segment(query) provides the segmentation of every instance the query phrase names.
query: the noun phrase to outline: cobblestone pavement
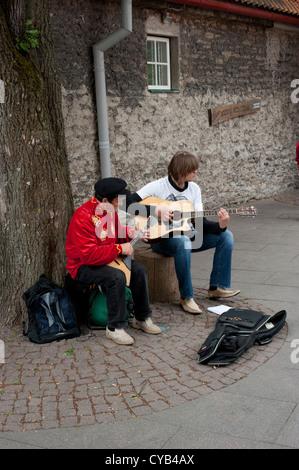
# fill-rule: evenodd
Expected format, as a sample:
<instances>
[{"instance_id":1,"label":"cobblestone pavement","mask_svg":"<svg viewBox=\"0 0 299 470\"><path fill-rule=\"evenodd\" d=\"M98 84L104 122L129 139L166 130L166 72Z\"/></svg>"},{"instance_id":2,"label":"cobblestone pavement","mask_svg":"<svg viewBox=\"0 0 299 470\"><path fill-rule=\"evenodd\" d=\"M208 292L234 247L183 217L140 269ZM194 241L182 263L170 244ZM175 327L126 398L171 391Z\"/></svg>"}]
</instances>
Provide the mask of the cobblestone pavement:
<instances>
[{"instance_id":1,"label":"cobblestone pavement","mask_svg":"<svg viewBox=\"0 0 299 470\"><path fill-rule=\"evenodd\" d=\"M287 333L287 325L267 346L254 345L232 365L217 368L197 363L197 351L215 325L218 316L206 310L216 302L208 299L206 290L197 288L195 298L204 311L200 316L193 316L184 312L178 304L152 303L153 320L164 329L161 335L149 335L128 327L136 342L131 346L120 346L105 338L104 330L86 331L78 338L42 345L33 344L18 330L9 330L5 334L5 364L0 364L0 431L23 431L87 425L106 422L115 422L128 418L139 417L183 403L227 386L245 377L277 353L284 343ZM260 310L267 314L273 313L247 299L236 297L224 303L229 306Z\"/></svg>"}]
</instances>

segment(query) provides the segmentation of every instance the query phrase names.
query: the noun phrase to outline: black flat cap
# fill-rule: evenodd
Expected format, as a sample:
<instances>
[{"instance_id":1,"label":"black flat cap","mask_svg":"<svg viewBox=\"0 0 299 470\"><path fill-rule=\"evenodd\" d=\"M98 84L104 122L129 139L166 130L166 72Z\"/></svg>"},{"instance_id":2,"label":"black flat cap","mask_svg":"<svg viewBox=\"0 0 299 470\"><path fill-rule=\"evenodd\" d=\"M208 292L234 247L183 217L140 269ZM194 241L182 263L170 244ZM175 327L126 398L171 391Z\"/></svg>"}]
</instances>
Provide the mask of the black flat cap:
<instances>
[{"instance_id":1,"label":"black flat cap","mask_svg":"<svg viewBox=\"0 0 299 470\"><path fill-rule=\"evenodd\" d=\"M120 178L111 177L107 177L100 180L94 185L95 192L95 196L100 199L105 198L109 198L111 199L120 195L126 195L130 194L130 191L125 189L127 185L126 181Z\"/></svg>"}]
</instances>

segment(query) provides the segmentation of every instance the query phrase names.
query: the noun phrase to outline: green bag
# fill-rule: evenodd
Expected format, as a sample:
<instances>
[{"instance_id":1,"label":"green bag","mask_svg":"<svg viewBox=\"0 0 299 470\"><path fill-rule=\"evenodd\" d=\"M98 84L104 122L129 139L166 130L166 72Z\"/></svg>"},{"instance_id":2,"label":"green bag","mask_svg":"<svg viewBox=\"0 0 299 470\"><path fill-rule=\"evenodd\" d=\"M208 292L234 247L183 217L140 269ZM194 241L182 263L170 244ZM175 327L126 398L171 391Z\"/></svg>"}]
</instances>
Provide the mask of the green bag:
<instances>
[{"instance_id":1,"label":"green bag","mask_svg":"<svg viewBox=\"0 0 299 470\"><path fill-rule=\"evenodd\" d=\"M89 296L89 326L98 326L103 327L107 326L107 318L108 312L106 298L105 294L101 292L98 288L94 288L91 292ZM132 294L130 288L126 286L126 301L127 317L127 321L129 320L130 316L133 312L133 307L134 307L133 303Z\"/></svg>"}]
</instances>

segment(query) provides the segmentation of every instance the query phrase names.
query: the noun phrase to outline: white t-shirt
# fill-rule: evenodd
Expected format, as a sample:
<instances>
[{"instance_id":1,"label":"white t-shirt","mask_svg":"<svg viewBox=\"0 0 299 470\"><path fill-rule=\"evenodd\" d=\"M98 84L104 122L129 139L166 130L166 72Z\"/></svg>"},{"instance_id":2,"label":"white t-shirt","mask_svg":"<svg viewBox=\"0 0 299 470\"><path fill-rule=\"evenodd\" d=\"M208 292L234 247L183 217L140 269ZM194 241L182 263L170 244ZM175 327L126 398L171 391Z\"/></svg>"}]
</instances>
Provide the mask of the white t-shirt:
<instances>
[{"instance_id":1,"label":"white t-shirt","mask_svg":"<svg viewBox=\"0 0 299 470\"><path fill-rule=\"evenodd\" d=\"M143 200L147 197L156 197L165 200L170 201L183 200L187 200L191 202L195 211L202 211L202 204L201 191L199 187L196 183L192 182L188 182L186 189L181 189L177 188L171 184L168 177L165 177L149 183L136 192Z\"/></svg>"}]
</instances>

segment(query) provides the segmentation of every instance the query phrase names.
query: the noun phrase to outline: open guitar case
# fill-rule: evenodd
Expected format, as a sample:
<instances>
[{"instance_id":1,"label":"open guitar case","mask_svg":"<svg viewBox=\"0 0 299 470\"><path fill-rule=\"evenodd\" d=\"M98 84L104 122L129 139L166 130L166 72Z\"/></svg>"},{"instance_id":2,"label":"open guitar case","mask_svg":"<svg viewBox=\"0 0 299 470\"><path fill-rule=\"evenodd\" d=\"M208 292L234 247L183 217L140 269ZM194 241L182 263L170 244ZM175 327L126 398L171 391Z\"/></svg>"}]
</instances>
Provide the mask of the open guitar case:
<instances>
[{"instance_id":1,"label":"open guitar case","mask_svg":"<svg viewBox=\"0 0 299 470\"><path fill-rule=\"evenodd\" d=\"M209 335L198 351L198 357L197 362L212 365L222 366L230 364L236 360L250 347L255 343L262 345L270 343L273 337L285 326L287 312L284 309L272 315L265 315L258 311L234 308L231 308L220 316L213 331Z\"/></svg>"}]
</instances>

